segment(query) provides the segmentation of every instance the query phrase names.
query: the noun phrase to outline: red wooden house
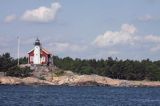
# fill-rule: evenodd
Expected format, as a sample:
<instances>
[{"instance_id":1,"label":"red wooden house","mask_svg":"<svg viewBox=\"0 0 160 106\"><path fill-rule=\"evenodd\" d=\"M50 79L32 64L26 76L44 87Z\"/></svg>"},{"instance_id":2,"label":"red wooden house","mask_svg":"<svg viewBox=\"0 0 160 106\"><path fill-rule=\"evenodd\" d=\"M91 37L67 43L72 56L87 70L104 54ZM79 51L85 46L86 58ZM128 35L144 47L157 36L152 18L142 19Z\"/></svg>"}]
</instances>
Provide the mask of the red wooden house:
<instances>
[{"instance_id":1,"label":"red wooden house","mask_svg":"<svg viewBox=\"0 0 160 106\"><path fill-rule=\"evenodd\" d=\"M34 45L36 46L32 49L32 50L28 52L28 63L31 64L47 65L49 65L51 63L52 63L51 57L52 57L51 53L48 52L48 51L41 47L41 44L39 40L37 39Z\"/></svg>"}]
</instances>

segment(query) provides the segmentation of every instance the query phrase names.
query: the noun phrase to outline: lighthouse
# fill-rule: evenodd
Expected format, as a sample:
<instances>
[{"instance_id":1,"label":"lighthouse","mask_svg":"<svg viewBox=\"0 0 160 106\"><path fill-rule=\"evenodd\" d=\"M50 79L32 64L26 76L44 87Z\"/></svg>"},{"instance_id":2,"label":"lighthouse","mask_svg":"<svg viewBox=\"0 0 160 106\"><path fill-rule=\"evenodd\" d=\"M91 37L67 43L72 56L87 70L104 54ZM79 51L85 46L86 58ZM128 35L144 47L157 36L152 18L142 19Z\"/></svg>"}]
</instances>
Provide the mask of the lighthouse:
<instances>
[{"instance_id":1,"label":"lighthouse","mask_svg":"<svg viewBox=\"0 0 160 106\"><path fill-rule=\"evenodd\" d=\"M41 45L39 39L37 38L34 44L35 48L34 46L34 53L33 64L40 64L40 59L41 61L40 55Z\"/></svg>"},{"instance_id":2,"label":"lighthouse","mask_svg":"<svg viewBox=\"0 0 160 106\"><path fill-rule=\"evenodd\" d=\"M28 63L32 65L49 65L53 63L53 61L51 57L52 57L52 54L42 47L42 44L41 44L39 39L37 38L34 44L34 48L28 52Z\"/></svg>"}]
</instances>

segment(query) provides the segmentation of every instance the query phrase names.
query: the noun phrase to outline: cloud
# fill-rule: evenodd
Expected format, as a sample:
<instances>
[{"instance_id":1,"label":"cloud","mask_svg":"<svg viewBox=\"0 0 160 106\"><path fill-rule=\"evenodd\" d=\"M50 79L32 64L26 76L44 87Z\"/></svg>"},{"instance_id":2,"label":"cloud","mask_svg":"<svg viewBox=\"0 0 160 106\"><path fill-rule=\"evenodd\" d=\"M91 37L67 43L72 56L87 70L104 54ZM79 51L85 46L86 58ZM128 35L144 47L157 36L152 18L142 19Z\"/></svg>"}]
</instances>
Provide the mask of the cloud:
<instances>
[{"instance_id":1,"label":"cloud","mask_svg":"<svg viewBox=\"0 0 160 106\"><path fill-rule=\"evenodd\" d=\"M150 52L159 52L160 50L160 36L152 35L148 35L144 37L144 41L148 42L146 43L154 44L153 47L150 48Z\"/></svg>"},{"instance_id":2,"label":"cloud","mask_svg":"<svg viewBox=\"0 0 160 106\"><path fill-rule=\"evenodd\" d=\"M98 47L102 49L105 47L107 47L109 49L114 49L118 47L119 47L120 44L121 48L123 48L123 46L128 47L130 45L135 45L130 47L133 49L135 49L139 47L145 47L145 49L146 49L150 52L159 52L160 50L160 36L156 35L150 35L140 36L136 35L137 29L134 25L124 24L123 24L120 31L114 31L116 32L111 31L107 31L102 35L97 36L93 42L91 43ZM108 55L118 55L119 53L117 50L116 52L117 48L115 51L109 50L108 51Z\"/></svg>"},{"instance_id":3,"label":"cloud","mask_svg":"<svg viewBox=\"0 0 160 106\"><path fill-rule=\"evenodd\" d=\"M12 22L17 18L16 15L12 14L13 15L6 16L4 22L7 23L11 23Z\"/></svg>"},{"instance_id":4,"label":"cloud","mask_svg":"<svg viewBox=\"0 0 160 106\"><path fill-rule=\"evenodd\" d=\"M137 30L135 26L127 24L123 24L121 27L121 32L130 34L134 34Z\"/></svg>"},{"instance_id":5,"label":"cloud","mask_svg":"<svg viewBox=\"0 0 160 106\"><path fill-rule=\"evenodd\" d=\"M55 49L58 51L65 51L69 46L69 44L67 43L55 43L54 46L55 44Z\"/></svg>"},{"instance_id":6,"label":"cloud","mask_svg":"<svg viewBox=\"0 0 160 106\"><path fill-rule=\"evenodd\" d=\"M148 14L147 15L139 17L138 18L139 21L151 21L156 19L152 16Z\"/></svg>"},{"instance_id":7,"label":"cloud","mask_svg":"<svg viewBox=\"0 0 160 106\"><path fill-rule=\"evenodd\" d=\"M58 11L61 7L61 5L57 2L53 3L52 3L50 7L46 7L42 6L36 9L30 10L24 11L26 12L22 15L21 19L25 21L34 22L39 22L46 23L54 20Z\"/></svg>"},{"instance_id":8,"label":"cloud","mask_svg":"<svg viewBox=\"0 0 160 106\"><path fill-rule=\"evenodd\" d=\"M140 19L138 20L145 21L149 21L153 19L154 18L150 15L146 15L138 18Z\"/></svg>"},{"instance_id":9,"label":"cloud","mask_svg":"<svg viewBox=\"0 0 160 106\"><path fill-rule=\"evenodd\" d=\"M120 53L119 51L108 51L108 54L111 55L116 55Z\"/></svg>"},{"instance_id":10,"label":"cloud","mask_svg":"<svg viewBox=\"0 0 160 106\"><path fill-rule=\"evenodd\" d=\"M160 45L158 45L156 46L151 48L150 51L152 52L156 52L160 51Z\"/></svg>"},{"instance_id":11,"label":"cloud","mask_svg":"<svg viewBox=\"0 0 160 106\"><path fill-rule=\"evenodd\" d=\"M140 21L145 22L155 21L159 21L160 19L160 17L158 16L153 16L149 14L136 18Z\"/></svg>"},{"instance_id":12,"label":"cloud","mask_svg":"<svg viewBox=\"0 0 160 106\"><path fill-rule=\"evenodd\" d=\"M49 45L50 47L54 47L54 50L58 52L70 51L73 52L79 52L83 51L87 49L87 46L82 46L75 44L68 43L64 42L65 43L57 42L55 43L50 43Z\"/></svg>"},{"instance_id":13,"label":"cloud","mask_svg":"<svg viewBox=\"0 0 160 106\"><path fill-rule=\"evenodd\" d=\"M160 36L152 35L147 35L149 36L145 36L144 39L145 41L150 42L156 43L160 43Z\"/></svg>"},{"instance_id":14,"label":"cloud","mask_svg":"<svg viewBox=\"0 0 160 106\"><path fill-rule=\"evenodd\" d=\"M122 44L129 44L133 45L136 40L138 40L138 38L139 37L135 36L134 35L137 30L135 26L127 24L123 24L121 27L121 30L118 32L108 31L106 32L102 35L97 36L95 40L93 41L93 45L94 44L100 47L111 46Z\"/></svg>"}]
</instances>

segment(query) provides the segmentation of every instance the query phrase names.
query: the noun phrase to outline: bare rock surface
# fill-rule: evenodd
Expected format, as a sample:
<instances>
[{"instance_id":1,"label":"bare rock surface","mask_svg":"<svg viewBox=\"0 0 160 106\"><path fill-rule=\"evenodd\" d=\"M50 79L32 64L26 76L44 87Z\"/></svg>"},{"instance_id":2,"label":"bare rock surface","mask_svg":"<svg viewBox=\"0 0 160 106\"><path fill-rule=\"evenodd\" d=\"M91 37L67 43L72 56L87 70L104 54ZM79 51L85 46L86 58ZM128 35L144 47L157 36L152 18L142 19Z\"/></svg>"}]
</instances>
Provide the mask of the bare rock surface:
<instances>
[{"instance_id":1,"label":"bare rock surface","mask_svg":"<svg viewBox=\"0 0 160 106\"><path fill-rule=\"evenodd\" d=\"M70 75L65 75L57 77L53 77L52 81L51 82L57 85L64 85L62 84L69 85L99 85L108 86L123 87L137 87L142 86L140 87L147 86L154 87L158 87L160 86L160 82L158 81L130 81L126 80L112 79L110 78L97 75L81 75L74 74Z\"/></svg>"},{"instance_id":2,"label":"bare rock surface","mask_svg":"<svg viewBox=\"0 0 160 106\"><path fill-rule=\"evenodd\" d=\"M37 78L31 77L23 78L9 77L5 76L7 77L0 77L0 84L6 84L13 85L17 85L21 84L28 85L36 84L41 85L47 85L45 84L50 85L54 84L48 81L42 80L41 80Z\"/></svg>"},{"instance_id":3,"label":"bare rock surface","mask_svg":"<svg viewBox=\"0 0 160 106\"><path fill-rule=\"evenodd\" d=\"M160 82L158 81L131 81L125 80L113 79L106 77L95 75L82 75L74 74L73 72L69 71L65 71L62 76L57 76L53 73L51 73L49 74L51 75L43 77L45 78L44 80L34 77L18 78L14 77L10 77L4 76L0 77L0 84L19 84L32 85L36 84L41 85L67 85L71 86L78 85L78 86L85 85L98 85L107 86L124 87L137 87L141 86L141 87L145 86L154 87L158 87L160 86Z\"/></svg>"},{"instance_id":4,"label":"bare rock surface","mask_svg":"<svg viewBox=\"0 0 160 106\"><path fill-rule=\"evenodd\" d=\"M80 75L76 74L71 71L69 71L65 70L65 71L53 66L29 66L34 70L32 74L32 77L20 78L5 76L0 76L0 84L19 84L32 85L36 84L41 85L65 85L72 86L76 85L80 86L83 85L92 85L107 86L124 87L137 87L142 86L156 87L160 87L160 82L158 81L133 81L114 79L97 75ZM29 65L27 64L21 65L22 69L24 67L28 67Z\"/></svg>"}]
</instances>

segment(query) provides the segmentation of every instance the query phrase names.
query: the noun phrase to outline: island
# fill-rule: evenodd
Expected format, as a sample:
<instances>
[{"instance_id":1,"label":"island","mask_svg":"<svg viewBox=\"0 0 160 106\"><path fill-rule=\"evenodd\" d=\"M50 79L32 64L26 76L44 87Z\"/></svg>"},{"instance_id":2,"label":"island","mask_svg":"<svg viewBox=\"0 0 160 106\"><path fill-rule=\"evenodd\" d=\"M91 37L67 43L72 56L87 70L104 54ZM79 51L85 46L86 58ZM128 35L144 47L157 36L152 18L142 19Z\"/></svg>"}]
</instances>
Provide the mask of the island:
<instances>
[{"instance_id":1,"label":"island","mask_svg":"<svg viewBox=\"0 0 160 106\"><path fill-rule=\"evenodd\" d=\"M20 59L20 64L18 67L17 63L17 59L12 58L9 53L5 53L5 54L0 55L0 84L2 85L6 84L13 85L23 85L21 84L28 85L57 85L78 86L93 86L91 85L98 86L104 86L125 87L159 87L160 85L160 66L159 68L160 61L157 61L153 62L149 60L138 61L128 60L120 60L109 58L106 60L96 60L92 59L88 60L74 59L68 57L64 58L60 58L57 56L53 57L54 61L54 65L53 66L43 65L35 65L27 64L27 60L28 61L26 57Z\"/></svg>"},{"instance_id":2,"label":"island","mask_svg":"<svg viewBox=\"0 0 160 106\"><path fill-rule=\"evenodd\" d=\"M75 86L104 86L121 87L158 87L160 86L160 82L158 81L147 81L145 80L141 81L137 81L114 79L107 77L96 75L81 75L74 73L71 71L67 71L61 70L57 68L54 72L49 72L48 68L44 67L45 66L41 66L38 68L38 72L41 67L41 72L43 72L43 75L42 73L36 74L35 74L37 70L34 72L33 71L34 76L27 77L21 78L23 77L16 78L18 77L5 76L1 76L0 79L0 84L15 85L58 85ZM48 74L44 74L45 71Z\"/></svg>"}]
</instances>

